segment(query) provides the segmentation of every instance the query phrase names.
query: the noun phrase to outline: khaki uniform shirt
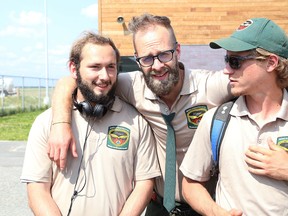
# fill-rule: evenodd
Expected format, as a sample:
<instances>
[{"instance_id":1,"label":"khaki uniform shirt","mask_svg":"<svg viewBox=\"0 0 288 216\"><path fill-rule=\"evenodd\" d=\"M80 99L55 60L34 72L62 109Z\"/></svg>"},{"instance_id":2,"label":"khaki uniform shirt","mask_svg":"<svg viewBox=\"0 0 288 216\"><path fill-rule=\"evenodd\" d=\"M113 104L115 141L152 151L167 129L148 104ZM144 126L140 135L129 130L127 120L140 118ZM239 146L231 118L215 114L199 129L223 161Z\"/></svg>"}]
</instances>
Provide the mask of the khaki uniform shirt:
<instances>
[{"instance_id":1,"label":"khaki uniform shirt","mask_svg":"<svg viewBox=\"0 0 288 216\"><path fill-rule=\"evenodd\" d=\"M21 178L22 182L51 182L52 186L51 191L52 196L61 211L63 215L67 215L77 176L80 164L81 156L84 154L78 181L75 190L80 191L73 204L71 216L77 216L81 215L90 216L118 216L126 201L133 189L133 182L143 180L150 179L159 176L160 172L155 149L155 141L150 127L137 111L131 106L116 98L112 108L105 116L100 119L93 121L84 119L80 114L78 110L74 111L72 117L72 129L76 140L78 159L73 158L68 152L67 165L64 171L60 171L54 163L47 157L47 140L49 135L51 122L51 110L46 111L38 116L31 129L26 150L23 169ZM86 147L83 154L83 147L87 137Z\"/></svg>"},{"instance_id":2,"label":"khaki uniform shirt","mask_svg":"<svg viewBox=\"0 0 288 216\"><path fill-rule=\"evenodd\" d=\"M159 195L163 197L164 189L165 168L167 127L165 122L160 113L167 114L175 112L176 114L172 123L176 136L176 152L177 156L176 167L177 172L176 175L176 200L184 202L181 192L182 174L179 170L179 167L188 148L192 140L194 133L203 114L210 108L227 101L230 96L228 92L228 78L222 71L214 72L203 70L185 70L185 74L183 87L177 99L169 110L168 106L147 87L142 72L120 73L118 79L118 88L116 92L126 101L134 106L146 119L149 123L154 133L156 141L157 151L162 176L156 179L156 190Z\"/></svg>"},{"instance_id":3,"label":"khaki uniform shirt","mask_svg":"<svg viewBox=\"0 0 288 216\"><path fill-rule=\"evenodd\" d=\"M216 189L216 200L218 204L227 210L234 208L242 210L245 215L258 215L281 216L288 216L288 182L276 180L268 177L251 174L247 169L247 165L245 161L245 153L250 145L258 145L268 148L267 138L271 137L276 144L283 142L288 142L288 96L286 91L284 91L284 98L279 112L276 117L261 127L257 123L255 119L253 119L246 106L244 97L239 97L230 111L231 118L227 128L221 145L220 152L219 166L220 172L218 182ZM212 155L210 139L210 131L212 118L215 111L215 108L207 112L203 118L180 168L184 175L194 180L202 182L207 181L210 177L210 172L212 161Z\"/></svg>"}]
</instances>

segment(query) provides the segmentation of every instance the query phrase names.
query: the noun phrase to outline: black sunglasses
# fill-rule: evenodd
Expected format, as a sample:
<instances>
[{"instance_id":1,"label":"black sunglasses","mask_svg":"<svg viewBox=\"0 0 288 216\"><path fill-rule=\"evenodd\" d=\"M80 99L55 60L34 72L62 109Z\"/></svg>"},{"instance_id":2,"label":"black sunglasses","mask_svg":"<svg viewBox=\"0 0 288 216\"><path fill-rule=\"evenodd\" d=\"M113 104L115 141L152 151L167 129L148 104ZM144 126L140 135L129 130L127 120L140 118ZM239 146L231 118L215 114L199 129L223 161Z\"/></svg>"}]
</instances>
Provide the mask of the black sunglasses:
<instances>
[{"instance_id":1,"label":"black sunglasses","mask_svg":"<svg viewBox=\"0 0 288 216\"><path fill-rule=\"evenodd\" d=\"M233 69L239 69L241 66L241 62L243 62L243 61L251 59L255 59L256 57L252 55L244 56L231 56L225 55L225 58L224 59L226 63L229 63L229 66Z\"/></svg>"}]
</instances>

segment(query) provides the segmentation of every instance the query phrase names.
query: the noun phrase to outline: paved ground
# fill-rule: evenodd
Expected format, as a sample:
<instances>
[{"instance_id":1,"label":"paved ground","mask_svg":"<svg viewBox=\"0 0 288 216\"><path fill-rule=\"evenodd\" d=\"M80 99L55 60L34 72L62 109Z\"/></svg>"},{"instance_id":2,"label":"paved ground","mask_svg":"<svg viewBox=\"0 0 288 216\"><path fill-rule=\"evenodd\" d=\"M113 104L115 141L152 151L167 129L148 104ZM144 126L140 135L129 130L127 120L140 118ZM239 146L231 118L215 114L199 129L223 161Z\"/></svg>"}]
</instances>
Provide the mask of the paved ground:
<instances>
[{"instance_id":1,"label":"paved ground","mask_svg":"<svg viewBox=\"0 0 288 216\"><path fill-rule=\"evenodd\" d=\"M1 173L0 182L0 216L31 216L33 215L30 210L27 203L26 186L25 184L20 183L20 175L21 175L23 159L26 145L26 142L22 142L0 141L0 175Z\"/></svg>"},{"instance_id":2,"label":"paved ground","mask_svg":"<svg viewBox=\"0 0 288 216\"><path fill-rule=\"evenodd\" d=\"M26 188L26 184L20 183L20 177L22 169L22 165L24 157L25 152L26 142L16 141L0 141L0 175L1 173L0 182L0 216L33 216L33 215L28 206L27 199Z\"/></svg>"}]
</instances>

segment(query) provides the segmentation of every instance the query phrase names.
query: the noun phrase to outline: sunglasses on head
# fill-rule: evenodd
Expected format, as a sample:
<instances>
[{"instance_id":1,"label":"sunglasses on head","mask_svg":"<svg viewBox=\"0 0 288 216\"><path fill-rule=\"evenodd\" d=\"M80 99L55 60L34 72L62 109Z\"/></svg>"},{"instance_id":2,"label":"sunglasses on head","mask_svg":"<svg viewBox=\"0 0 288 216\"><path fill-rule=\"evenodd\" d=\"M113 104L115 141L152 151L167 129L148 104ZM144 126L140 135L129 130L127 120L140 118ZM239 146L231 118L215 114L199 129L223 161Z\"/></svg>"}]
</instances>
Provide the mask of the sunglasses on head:
<instances>
[{"instance_id":1,"label":"sunglasses on head","mask_svg":"<svg viewBox=\"0 0 288 216\"><path fill-rule=\"evenodd\" d=\"M255 59L255 56L251 55L245 56L231 56L225 55L225 59L224 57L225 62L229 64L229 66L233 69L239 69L241 66L241 62L246 61L244 60Z\"/></svg>"}]
</instances>

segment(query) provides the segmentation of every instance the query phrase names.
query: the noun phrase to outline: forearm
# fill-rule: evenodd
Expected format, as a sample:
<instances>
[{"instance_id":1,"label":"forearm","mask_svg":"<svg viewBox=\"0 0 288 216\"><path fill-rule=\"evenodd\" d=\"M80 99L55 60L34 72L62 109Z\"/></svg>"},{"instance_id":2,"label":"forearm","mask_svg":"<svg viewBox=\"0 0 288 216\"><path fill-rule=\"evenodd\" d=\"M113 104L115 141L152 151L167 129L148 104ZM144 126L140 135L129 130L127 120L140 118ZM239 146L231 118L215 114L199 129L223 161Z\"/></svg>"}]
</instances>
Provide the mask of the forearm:
<instances>
[{"instance_id":1,"label":"forearm","mask_svg":"<svg viewBox=\"0 0 288 216\"><path fill-rule=\"evenodd\" d=\"M71 113L73 104L72 99L72 94L75 88L76 88L76 84L75 80L71 77L67 77L60 79L57 83L53 96L52 101L52 122L51 129L48 141L48 147L47 152L51 160L55 161L58 166L62 169L66 166L66 162L67 152L70 146L72 156L77 157L76 147L71 127Z\"/></svg>"},{"instance_id":2,"label":"forearm","mask_svg":"<svg viewBox=\"0 0 288 216\"><path fill-rule=\"evenodd\" d=\"M76 83L74 79L70 76L62 78L60 78L55 87L52 99L52 105L53 121L51 122L63 122L63 121L67 122L71 122L71 111L73 106L72 95L73 92L76 87Z\"/></svg>"},{"instance_id":3,"label":"forearm","mask_svg":"<svg viewBox=\"0 0 288 216\"><path fill-rule=\"evenodd\" d=\"M216 216L222 215L226 215L228 212L215 203L206 189L201 183L194 181L188 178L184 177L183 179L182 186L182 192L185 199L188 204L196 211L202 215Z\"/></svg>"},{"instance_id":4,"label":"forearm","mask_svg":"<svg viewBox=\"0 0 288 216\"><path fill-rule=\"evenodd\" d=\"M133 191L130 195L125 204L119 216L139 216L144 210L147 205L151 199L153 188L154 180L151 179L149 180L138 181L135 183L135 187Z\"/></svg>"},{"instance_id":5,"label":"forearm","mask_svg":"<svg viewBox=\"0 0 288 216\"><path fill-rule=\"evenodd\" d=\"M28 198L29 206L33 212L35 216L46 216L44 215L51 216L60 216L62 215L57 205L53 199L52 198L50 192L50 183L29 183L27 184Z\"/></svg>"}]
</instances>

